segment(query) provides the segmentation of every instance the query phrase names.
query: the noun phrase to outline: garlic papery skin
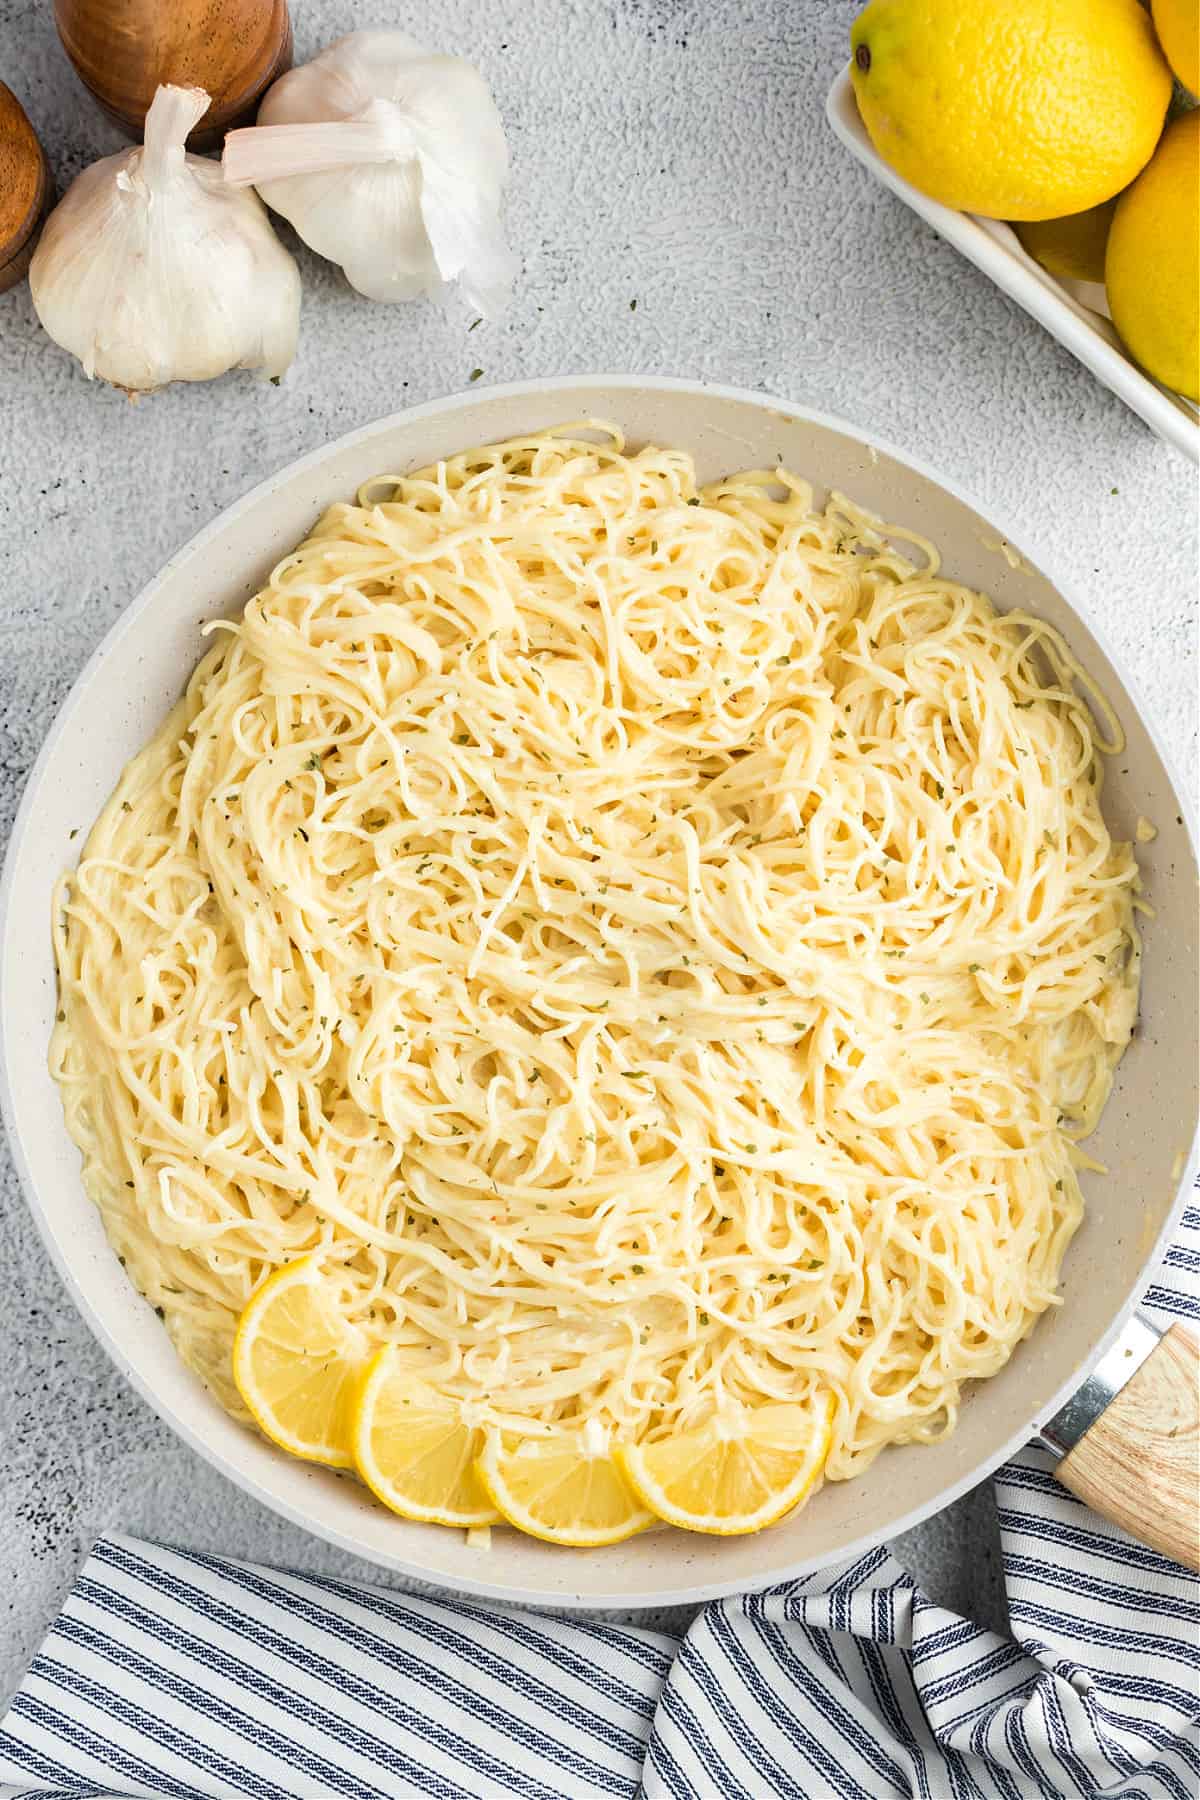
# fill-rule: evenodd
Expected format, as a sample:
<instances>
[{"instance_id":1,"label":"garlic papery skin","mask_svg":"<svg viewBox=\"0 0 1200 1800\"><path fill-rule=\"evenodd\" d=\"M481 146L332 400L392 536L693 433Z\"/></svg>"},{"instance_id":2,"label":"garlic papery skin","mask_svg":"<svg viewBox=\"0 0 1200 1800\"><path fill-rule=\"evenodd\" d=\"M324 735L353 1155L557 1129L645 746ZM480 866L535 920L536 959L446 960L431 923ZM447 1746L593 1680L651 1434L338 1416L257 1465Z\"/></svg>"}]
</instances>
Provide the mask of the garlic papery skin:
<instances>
[{"instance_id":1,"label":"garlic papery skin","mask_svg":"<svg viewBox=\"0 0 1200 1800\"><path fill-rule=\"evenodd\" d=\"M268 205L288 219L309 247L341 266L352 285L369 298L390 302L407 300L457 279L476 310L492 318L507 301L516 265L504 242L499 212L508 172L507 146L500 116L482 75L463 59L429 53L408 37L394 31L360 31L336 41L311 62L281 77L266 94L256 126L227 135L223 163L228 181L254 184Z\"/></svg>"},{"instance_id":2,"label":"garlic papery skin","mask_svg":"<svg viewBox=\"0 0 1200 1800\"><path fill-rule=\"evenodd\" d=\"M131 391L153 390L171 382L208 380L236 366L278 378L294 358L299 327L300 279L296 263L280 242L259 199L251 193L228 186L217 163L184 152L185 137L210 104L205 90L159 86L147 115L144 146L101 160L81 173L49 216L28 274L34 306L47 333L80 360L86 373Z\"/></svg>"}]
</instances>

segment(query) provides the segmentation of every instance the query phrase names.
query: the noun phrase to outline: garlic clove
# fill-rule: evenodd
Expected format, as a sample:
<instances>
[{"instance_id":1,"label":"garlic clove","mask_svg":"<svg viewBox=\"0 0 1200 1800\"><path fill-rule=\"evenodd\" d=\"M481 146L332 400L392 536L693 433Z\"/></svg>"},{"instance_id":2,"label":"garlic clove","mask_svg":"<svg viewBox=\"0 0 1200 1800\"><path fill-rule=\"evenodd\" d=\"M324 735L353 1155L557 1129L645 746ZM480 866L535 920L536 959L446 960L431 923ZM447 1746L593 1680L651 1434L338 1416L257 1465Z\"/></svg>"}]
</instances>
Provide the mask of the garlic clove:
<instances>
[{"instance_id":1,"label":"garlic clove","mask_svg":"<svg viewBox=\"0 0 1200 1800\"><path fill-rule=\"evenodd\" d=\"M406 301L441 286L441 277L429 237L423 230L412 230L409 220L420 215L421 172L415 161L389 170L365 165L320 174L287 178L267 184L264 195L271 207L292 223L304 241L317 253L341 265L350 284L367 298L387 302Z\"/></svg>"},{"instance_id":2,"label":"garlic clove","mask_svg":"<svg viewBox=\"0 0 1200 1800\"><path fill-rule=\"evenodd\" d=\"M460 178L446 172L430 156L424 164L421 202L423 219L437 269L445 280L459 280L467 299L485 318L494 318L503 310L511 292L517 264L506 244L497 211L481 202L477 190Z\"/></svg>"},{"instance_id":3,"label":"garlic clove","mask_svg":"<svg viewBox=\"0 0 1200 1800\"><path fill-rule=\"evenodd\" d=\"M463 59L430 51L401 32L363 29L335 41L310 62L279 78L266 93L256 120L259 126L310 122L315 119L355 117L375 99L388 101L397 108L426 146L437 146L448 169L498 200L509 175L508 147L499 113L483 75Z\"/></svg>"},{"instance_id":4,"label":"garlic clove","mask_svg":"<svg viewBox=\"0 0 1200 1800\"><path fill-rule=\"evenodd\" d=\"M228 187L217 164L184 152L185 137L209 105L204 90L160 87L147 114L145 146L95 163L78 177L48 220L29 272L34 306L49 335L79 358L85 372L132 391L150 391L175 380L206 380L237 366L277 378L292 361L298 336L300 281L297 265L279 241L257 196Z\"/></svg>"},{"instance_id":5,"label":"garlic clove","mask_svg":"<svg viewBox=\"0 0 1200 1800\"><path fill-rule=\"evenodd\" d=\"M226 140L224 167L232 183L252 182L270 206L288 219L310 248L342 266L351 284L370 298L398 302L457 279L480 312L493 317L507 299L516 265L504 242L499 213L509 166L502 122L482 75L461 59L431 54L399 32L363 30L335 42L308 64L281 78L265 96L257 129L234 132Z\"/></svg>"}]
</instances>

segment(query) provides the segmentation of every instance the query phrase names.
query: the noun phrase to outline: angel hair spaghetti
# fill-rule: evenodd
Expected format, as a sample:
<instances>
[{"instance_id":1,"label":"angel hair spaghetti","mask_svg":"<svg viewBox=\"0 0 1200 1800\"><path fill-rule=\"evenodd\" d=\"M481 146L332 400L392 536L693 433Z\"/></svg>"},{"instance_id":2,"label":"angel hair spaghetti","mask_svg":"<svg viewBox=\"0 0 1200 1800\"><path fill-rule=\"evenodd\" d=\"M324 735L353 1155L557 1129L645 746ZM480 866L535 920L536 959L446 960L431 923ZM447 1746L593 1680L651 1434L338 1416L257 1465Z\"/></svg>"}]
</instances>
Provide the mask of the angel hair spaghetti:
<instances>
[{"instance_id":1,"label":"angel hair spaghetti","mask_svg":"<svg viewBox=\"0 0 1200 1800\"><path fill-rule=\"evenodd\" d=\"M1117 724L1053 629L940 576L934 548L777 468L698 486L689 455L650 447L628 455L616 430L589 424L467 452L412 475L381 477L326 513L234 623L221 623L180 704L122 777L54 907L61 1000L51 1057L91 1194L134 1283L161 1312L176 1350L236 1412L229 1353L239 1314L264 1275L317 1251L364 1342L395 1345L437 1392L475 1402L475 1418L519 1433L577 1424L635 1446L770 1402L833 1394L828 1478L853 1477L889 1442L936 1439L953 1427L963 1382L993 1374L1056 1296L1060 1262L1083 1209L1076 1172L1136 1015L1136 864L1101 816L1101 753L1117 747Z\"/></svg>"}]
</instances>

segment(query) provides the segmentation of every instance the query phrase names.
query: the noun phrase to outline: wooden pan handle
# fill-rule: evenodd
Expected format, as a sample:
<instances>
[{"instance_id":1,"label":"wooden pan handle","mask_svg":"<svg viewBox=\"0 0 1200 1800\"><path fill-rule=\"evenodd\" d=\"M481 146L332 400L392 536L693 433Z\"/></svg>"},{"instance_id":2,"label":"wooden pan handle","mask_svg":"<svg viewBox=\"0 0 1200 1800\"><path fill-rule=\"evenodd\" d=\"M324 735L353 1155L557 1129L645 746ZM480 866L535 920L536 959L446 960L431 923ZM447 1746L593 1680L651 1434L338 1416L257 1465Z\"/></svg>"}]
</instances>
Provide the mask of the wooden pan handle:
<instances>
[{"instance_id":1,"label":"wooden pan handle","mask_svg":"<svg viewBox=\"0 0 1200 1800\"><path fill-rule=\"evenodd\" d=\"M1200 1573L1200 1343L1176 1324L1164 1336L1057 1467L1057 1479L1091 1508L1142 1542Z\"/></svg>"}]
</instances>

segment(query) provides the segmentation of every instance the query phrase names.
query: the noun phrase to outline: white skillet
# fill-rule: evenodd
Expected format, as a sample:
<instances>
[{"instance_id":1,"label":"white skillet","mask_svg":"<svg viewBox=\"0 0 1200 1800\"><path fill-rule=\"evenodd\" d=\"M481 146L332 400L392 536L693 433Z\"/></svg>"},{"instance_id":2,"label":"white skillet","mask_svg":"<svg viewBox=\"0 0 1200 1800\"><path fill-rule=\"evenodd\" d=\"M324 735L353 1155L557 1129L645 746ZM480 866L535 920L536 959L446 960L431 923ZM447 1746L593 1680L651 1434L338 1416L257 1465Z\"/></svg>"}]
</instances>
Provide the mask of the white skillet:
<instances>
[{"instance_id":1,"label":"white skillet","mask_svg":"<svg viewBox=\"0 0 1200 1800\"><path fill-rule=\"evenodd\" d=\"M971 1488L1083 1390L1073 1413L1053 1428L1064 1443L1092 1425L1064 1472L1131 1527L1180 1554L1194 1539L1196 1408L1193 1350L1145 1331L1117 1345L1184 1201L1197 1114L1197 864L1183 809L1152 727L1081 611L955 486L858 428L760 394L658 378L584 377L523 383L441 400L372 424L274 474L185 546L117 621L75 684L30 775L14 828L0 895L0 1099L29 1205L71 1299L136 1389L193 1448L266 1505L328 1540L388 1568L478 1595L561 1607L649 1607L755 1588L849 1557L914 1524ZM231 1420L173 1353L154 1314L128 1283L81 1188L78 1162L45 1061L56 996L49 928L51 890L127 761L157 727L202 651L201 624L236 611L326 506L380 471L405 471L462 448L591 415L617 420L634 444L649 440L693 451L703 477L779 461L934 539L952 576L987 590L1001 608L1024 607L1056 624L1114 702L1129 740L1106 781L1105 809L1119 836L1132 836L1139 815L1154 821L1160 834L1139 852L1157 915L1147 926L1141 1023L1092 1146L1111 1173L1084 1181L1089 1212L1064 1264L1065 1305L1045 1316L1002 1373L971 1393L955 1433L941 1445L888 1450L859 1481L827 1486L794 1518L756 1537L719 1540L664 1529L599 1552L568 1551L498 1530L488 1552L467 1548L460 1534L403 1521L385 1512L351 1479L296 1461ZM1104 1397L1141 1363L1139 1374L1097 1425L1092 1424ZM1102 1377L1082 1385L1103 1356Z\"/></svg>"}]
</instances>

